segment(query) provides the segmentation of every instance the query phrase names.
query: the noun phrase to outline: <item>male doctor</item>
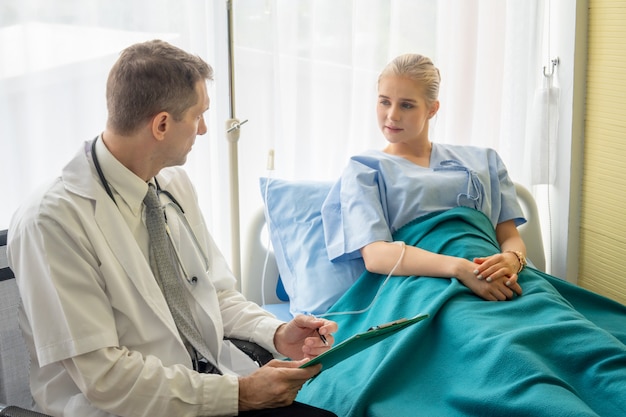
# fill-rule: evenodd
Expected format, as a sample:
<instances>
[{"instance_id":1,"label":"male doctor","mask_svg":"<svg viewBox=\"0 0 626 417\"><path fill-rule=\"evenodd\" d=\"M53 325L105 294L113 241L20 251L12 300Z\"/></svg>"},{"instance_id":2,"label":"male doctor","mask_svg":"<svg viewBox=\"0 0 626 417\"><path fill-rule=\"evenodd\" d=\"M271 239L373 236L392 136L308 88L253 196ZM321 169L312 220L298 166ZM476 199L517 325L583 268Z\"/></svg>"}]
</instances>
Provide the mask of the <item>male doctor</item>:
<instances>
[{"instance_id":1,"label":"male doctor","mask_svg":"<svg viewBox=\"0 0 626 417\"><path fill-rule=\"evenodd\" d=\"M107 84L108 120L103 134L84 144L55 181L25 202L13 217L9 230L8 261L15 273L23 303L19 318L31 356L31 389L38 409L54 416L212 416L217 415L330 416L334 414L293 401L301 385L320 371L320 365L299 369L304 362L330 348L335 322L300 315L287 324L278 320L235 291L235 278L205 227L192 183L181 168L196 138L208 131L203 117L209 106L206 82L212 79L212 68L202 60L164 42L157 40L134 45L124 50L110 72ZM143 201L150 186L157 188L160 201L164 206L177 271L193 321L210 352L203 357L181 336L151 267L150 246ZM228 337L254 342L277 356L287 356L294 361L273 360L261 367L223 338Z\"/></svg>"}]
</instances>

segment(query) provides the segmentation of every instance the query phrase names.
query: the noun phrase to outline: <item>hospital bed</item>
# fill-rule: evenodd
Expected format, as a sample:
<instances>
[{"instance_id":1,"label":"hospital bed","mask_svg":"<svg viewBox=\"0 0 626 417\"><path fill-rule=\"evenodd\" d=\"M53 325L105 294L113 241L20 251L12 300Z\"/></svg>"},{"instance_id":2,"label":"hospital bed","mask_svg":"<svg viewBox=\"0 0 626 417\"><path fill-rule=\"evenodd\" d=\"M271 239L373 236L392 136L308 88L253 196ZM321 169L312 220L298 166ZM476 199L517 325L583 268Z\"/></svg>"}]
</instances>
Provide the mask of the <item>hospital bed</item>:
<instances>
[{"instance_id":1,"label":"hospital bed","mask_svg":"<svg viewBox=\"0 0 626 417\"><path fill-rule=\"evenodd\" d=\"M296 400L330 410L344 417L374 417L428 415L463 416L470 415L511 416L626 416L626 306L545 273L545 259L537 206L529 191L516 183L517 196L528 222L518 228L526 244L529 266L520 272L519 280L524 293L508 302L485 302L456 279L435 279L427 277L387 277L365 271L361 260L329 262L325 251L320 208L331 186L325 182L260 179L264 204L249 225L244 250L242 292L282 319L288 320L295 314L312 314L334 320L338 323L335 344L380 325L426 313L428 318L362 351L353 352L303 385ZM417 218L394 233L393 239L434 252L470 259L499 251L492 223L481 212L464 207L457 208Z\"/></svg>"},{"instance_id":2,"label":"hospital bed","mask_svg":"<svg viewBox=\"0 0 626 417\"><path fill-rule=\"evenodd\" d=\"M290 312L289 297L281 278L276 260L276 254L268 239L269 234L266 222L266 207L260 207L253 216L248 226L242 254L243 260L242 291L247 298L260 304L278 317L288 321L294 316ZM313 226L321 227L319 220L320 198L331 184L323 181L300 181L270 180L270 186L278 183L281 189L280 197L286 205L302 207L301 211L289 210L294 219L284 219L285 222L291 221L301 225L301 228L308 229ZM530 191L519 182L515 186L519 202L524 212L527 222L518 228L527 248L527 257L530 264L545 272L546 263L539 216L537 205ZM294 241L284 243L298 248L302 242ZM260 191L265 192L265 182L263 181ZM298 276L299 280L306 280L306 277ZM301 253L302 257L307 257L308 253ZM313 274L317 271L307 271Z\"/></svg>"}]
</instances>

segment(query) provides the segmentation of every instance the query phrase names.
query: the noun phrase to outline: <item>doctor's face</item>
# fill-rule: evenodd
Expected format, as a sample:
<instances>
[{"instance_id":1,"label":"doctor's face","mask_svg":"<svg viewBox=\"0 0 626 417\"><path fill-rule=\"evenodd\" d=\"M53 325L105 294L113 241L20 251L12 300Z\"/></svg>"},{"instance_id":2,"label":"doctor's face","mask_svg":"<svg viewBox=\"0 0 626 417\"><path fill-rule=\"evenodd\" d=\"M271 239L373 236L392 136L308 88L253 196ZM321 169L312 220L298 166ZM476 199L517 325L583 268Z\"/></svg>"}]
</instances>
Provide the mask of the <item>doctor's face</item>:
<instances>
[{"instance_id":1,"label":"doctor's face","mask_svg":"<svg viewBox=\"0 0 626 417\"><path fill-rule=\"evenodd\" d=\"M430 106L426 100L421 83L404 76L388 75L379 79L378 92L377 116L379 127L387 140L391 143L408 143L418 141L428 141L428 121L437 107Z\"/></svg>"},{"instance_id":2,"label":"doctor's face","mask_svg":"<svg viewBox=\"0 0 626 417\"><path fill-rule=\"evenodd\" d=\"M199 81L196 85L196 93L198 97L196 104L188 109L184 114L182 120L172 122L169 141L168 154L168 162L166 166L182 165L186 162L187 156L191 150L197 136L205 134L208 131L204 116L209 107L210 102L205 81Z\"/></svg>"}]
</instances>

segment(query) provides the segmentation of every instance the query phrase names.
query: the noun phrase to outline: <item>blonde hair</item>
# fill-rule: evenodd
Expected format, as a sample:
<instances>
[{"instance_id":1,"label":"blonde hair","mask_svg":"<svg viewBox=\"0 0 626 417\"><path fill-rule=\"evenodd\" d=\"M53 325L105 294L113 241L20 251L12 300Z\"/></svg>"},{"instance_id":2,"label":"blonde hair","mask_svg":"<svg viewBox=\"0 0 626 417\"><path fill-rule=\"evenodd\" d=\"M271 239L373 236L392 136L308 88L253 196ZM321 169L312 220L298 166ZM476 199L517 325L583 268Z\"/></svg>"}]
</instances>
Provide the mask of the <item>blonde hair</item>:
<instances>
[{"instance_id":1,"label":"blonde hair","mask_svg":"<svg viewBox=\"0 0 626 417\"><path fill-rule=\"evenodd\" d=\"M397 57L388 63L379 75L378 82L387 75L404 76L419 83L423 88L424 95L428 103L431 104L438 100L439 88L441 79L439 70L435 67L431 59L422 55L416 54L404 54Z\"/></svg>"}]
</instances>

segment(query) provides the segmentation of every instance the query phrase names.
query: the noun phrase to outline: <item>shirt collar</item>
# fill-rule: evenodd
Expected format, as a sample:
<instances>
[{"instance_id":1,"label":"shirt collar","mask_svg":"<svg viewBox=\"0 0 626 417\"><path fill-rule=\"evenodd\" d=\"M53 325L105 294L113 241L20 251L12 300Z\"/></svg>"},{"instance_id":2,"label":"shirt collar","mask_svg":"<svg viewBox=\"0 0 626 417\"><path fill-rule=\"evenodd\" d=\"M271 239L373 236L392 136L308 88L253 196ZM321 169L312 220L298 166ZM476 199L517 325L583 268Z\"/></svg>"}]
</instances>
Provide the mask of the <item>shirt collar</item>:
<instances>
[{"instance_id":1,"label":"shirt collar","mask_svg":"<svg viewBox=\"0 0 626 417\"><path fill-rule=\"evenodd\" d=\"M107 182L115 194L121 198L121 199L136 216L140 215L143 205L143 201L148 189L148 184L118 161L105 145L100 134L99 140L96 143L96 152L98 160Z\"/></svg>"}]
</instances>

